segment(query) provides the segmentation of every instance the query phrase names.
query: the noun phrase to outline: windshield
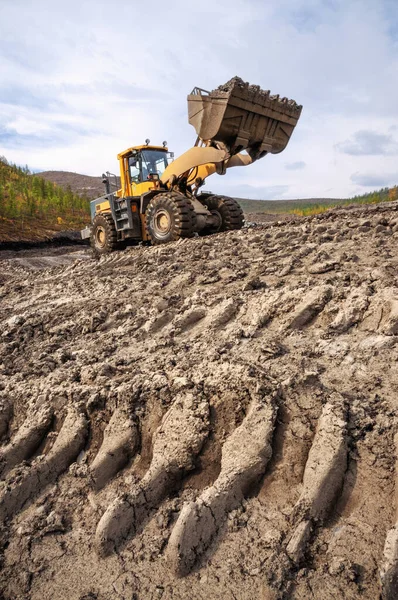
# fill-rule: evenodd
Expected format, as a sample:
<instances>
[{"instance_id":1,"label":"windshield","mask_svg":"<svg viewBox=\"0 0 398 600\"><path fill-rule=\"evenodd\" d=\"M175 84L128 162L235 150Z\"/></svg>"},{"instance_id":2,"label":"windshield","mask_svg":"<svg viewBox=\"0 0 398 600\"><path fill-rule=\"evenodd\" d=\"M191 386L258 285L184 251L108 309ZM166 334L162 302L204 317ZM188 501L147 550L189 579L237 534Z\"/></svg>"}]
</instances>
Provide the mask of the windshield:
<instances>
[{"instance_id":1,"label":"windshield","mask_svg":"<svg viewBox=\"0 0 398 600\"><path fill-rule=\"evenodd\" d=\"M143 150L135 154L129 158L129 165L131 182L136 184L143 182L148 181L150 174L158 174L159 179L168 165L168 154L172 157L172 153L167 153L166 151L147 149L149 150Z\"/></svg>"},{"instance_id":2,"label":"windshield","mask_svg":"<svg viewBox=\"0 0 398 600\"><path fill-rule=\"evenodd\" d=\"M148 177L149 174L155 174L157 173L160 177L163 173L168 164L167 159L167 153L162 151L152 150L144 150L141 152L142 162L142 181L145 181Z\"/></svg>"}]
</instances>

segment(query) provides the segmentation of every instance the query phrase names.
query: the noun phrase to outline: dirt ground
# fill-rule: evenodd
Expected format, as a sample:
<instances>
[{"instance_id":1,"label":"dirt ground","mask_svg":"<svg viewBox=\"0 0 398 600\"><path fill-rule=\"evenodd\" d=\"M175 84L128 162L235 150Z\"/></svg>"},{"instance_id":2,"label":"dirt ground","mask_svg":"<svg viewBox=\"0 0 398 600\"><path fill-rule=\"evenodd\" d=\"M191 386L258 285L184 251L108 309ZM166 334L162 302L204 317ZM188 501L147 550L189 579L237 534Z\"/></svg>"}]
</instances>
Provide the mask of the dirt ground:
<instances>
[{"instance_id":1,"label":"dirt ground","mask_svg":"<svg viewBox=\"0 0 398 600\"><path fill-rule=\"evenodd\" d=\"M398 204L392 204L333 211L313 218L263 224L236 231L154 247L134 247L97 260L83 247L1 252L0 261L0 475L0 535L1 547L0 596L1 600L294 599L397 599L398 545L395 487L398 386Z\"/></svg>"},{"instance_id":2,"label":"dirt ground","mask_svg":"<svg viewBox=\"0 0 398 600\"><path fill-rule=\"evenodd\" d=\"M296 221L300 218L293 214L283 213L275 213L259 212L257 213L245 213L245 219L247 223L254 224L262 224L272 222L279 222Z\"/></svg>"}]
</instances>

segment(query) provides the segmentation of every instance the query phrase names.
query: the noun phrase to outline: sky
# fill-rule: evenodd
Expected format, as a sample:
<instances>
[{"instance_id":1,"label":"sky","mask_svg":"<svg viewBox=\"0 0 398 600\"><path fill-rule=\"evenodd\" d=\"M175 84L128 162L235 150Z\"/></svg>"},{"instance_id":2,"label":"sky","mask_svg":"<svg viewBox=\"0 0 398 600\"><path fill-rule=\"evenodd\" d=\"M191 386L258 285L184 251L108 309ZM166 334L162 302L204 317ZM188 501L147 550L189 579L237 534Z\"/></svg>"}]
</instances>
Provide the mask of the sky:
<instances>
[{"instance_id":1,"label":"sky","mask_svg":"<svg viewBox=\"0 0 398 600\"><path fill-rule=\"evenodd\" d=\"M398 0L184 0L112 0L69 0L63 3L50 0L0 0L0 156L36 171L63 170L99 176L104 171L118 172L117 153L149 138L154 145L166 141L177 157L195 143L196 133L187 121L186 95L196 86L211 90L236 75L249 82L296 100L304 109L286 150L277 155L268 155L249 167L230 169L225 176L213 175L206 183L206 190L247 198L272 199L351 196L398 183Z\"/></svg>"}]
</instances>

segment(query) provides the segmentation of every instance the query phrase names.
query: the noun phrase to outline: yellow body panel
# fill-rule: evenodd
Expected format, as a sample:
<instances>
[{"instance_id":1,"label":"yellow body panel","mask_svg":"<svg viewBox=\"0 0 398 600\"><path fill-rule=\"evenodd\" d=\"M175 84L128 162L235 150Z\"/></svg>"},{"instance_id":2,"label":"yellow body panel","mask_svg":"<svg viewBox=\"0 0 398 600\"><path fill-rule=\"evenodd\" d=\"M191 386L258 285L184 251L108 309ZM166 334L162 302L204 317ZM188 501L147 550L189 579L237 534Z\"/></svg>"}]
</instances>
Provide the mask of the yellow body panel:
<instances>
[{"instance_id":1,"label":"yellow body panel","mask_svg":"<svg viewBox=\"0 0 398 600\"><path fill-rule=\"evenodd\" d=\"M214 163L206 163L208 164L201 165L197 167L197 171L193 173L194 179L193 177L193 181L188 180L189 184L193 183L195 179L199 177L200 178L204 181L207 177L215 173L216 171L216 164Z\"/></svg>"},{"instance_id":2,"label":"yellow body panel","mask_svg":"<svg viewBox=\"0 0 398 600\"><path fill-rule=\"evenodd\" d=\"M120 168L121 188L116 194L116 196L121 197L127 197L132 195L131 192L128 161L128 154L127 156L123 156L119 158Z\"/></svg>"},{"instance_id":3,"label":"yellow body panel","mask_svg":"<svg viewBox=\"0 0 398 600\"><path fill-rule=\"evenodd\" d=\"M108 200L105 201L96 205L95 207L96 213L110 212L111 211L110 204Z\"/></svg>"},{"instance_id":4,"label":"yellow body panel","mask_svg":"<svg viewBox=\"0 0 398 600\"><path fill-rule=\"evenodd\" d=\"M145 182L137 183L131 182L130 186L131 190L131 196L140 196L144 193L149 191L150 190L155 188L154 182L152 181L143 181Z\"/></svg>"},{"instance_id":5,"label":"yellow body panel","mask_svg":"<svg viewBox=\"0 0 398 600\"><path fill-rule=\"evenodd\" d=\"M144 193L156 188L157 186L151 181L146 181L139 183L130 182L129 165L129 159L133 153L143 150L160 150L168 153L168 148L163 146L139 145L127 149L117 155L119 161L120 167L121 188L116 193L116 197L140 196ZM207 152L212 152L216 155L213 162L208 162L204 164L200 164L202 158L196 159L187 162L188 170L186 176L191 171L188 184L192 185L198 177L204 181L208 177L217 172L217 168L224 156L224 152L213 148L195 148L191 149L179 158L185 160L181 167L185 169L186 156L193 152L205 154ZM175 159L174 163L171 163L162 176L161 180L165 181L168 171L174 172L179 159ZM178 169L178 175L182 174ZM192 168L192 161L195 166ZM228 163L224 166L228 167Z\"/></svg>"}]
</instances>

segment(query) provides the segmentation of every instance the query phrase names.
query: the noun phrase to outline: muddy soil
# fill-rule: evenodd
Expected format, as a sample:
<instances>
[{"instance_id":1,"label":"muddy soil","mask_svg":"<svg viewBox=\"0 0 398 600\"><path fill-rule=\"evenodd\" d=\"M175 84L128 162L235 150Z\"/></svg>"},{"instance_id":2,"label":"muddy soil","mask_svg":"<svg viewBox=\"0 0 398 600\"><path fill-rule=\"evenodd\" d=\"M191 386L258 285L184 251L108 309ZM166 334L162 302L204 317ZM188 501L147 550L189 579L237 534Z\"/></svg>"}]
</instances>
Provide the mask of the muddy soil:
<instances>
[{"instance_id":1,"label":"muddy soil","mask_svg":"<svg viewBox=\"0 0 398 600\"><path fill-rule=\"evenodd\" d=\"M0 597L4 600L263 599L394 599L398 597L398 531L395 488L397 444L398 366L398 204L333 211L313 218L272 223L157 247L135 247L97 260L84 248L2 253L0 264L0 540L1 546Z\"/></svg>"},{"instance_id":2,"label":"muddy soil","mask_svg":"<svg viewBox=\"0 0 398 600\"><path fill-rule=\"evenodd\" d=\"M247 223L259 224L282 221L282 222L291 221L297 221L300 217L292 214L284 213L259 213L245 213L245 219Z\"/></svg>"},{"instance_id":3,"label":"muddy soil","mask_svg":"<svg viewBox=\"0 0 398 600\"><path fill-rule=\"evenodd\" d=\"M18 266L32 270L41 270L53 267L71 265L77 260L93 259L89 246L84 244L76 244L72 243L66 246L49 243L42 244L40 243L27 248L23 245L17 249L10 249L8 246L5 250L0 248L0 274L6 261L7 267Z\"/></svg>"}]
</instances>

